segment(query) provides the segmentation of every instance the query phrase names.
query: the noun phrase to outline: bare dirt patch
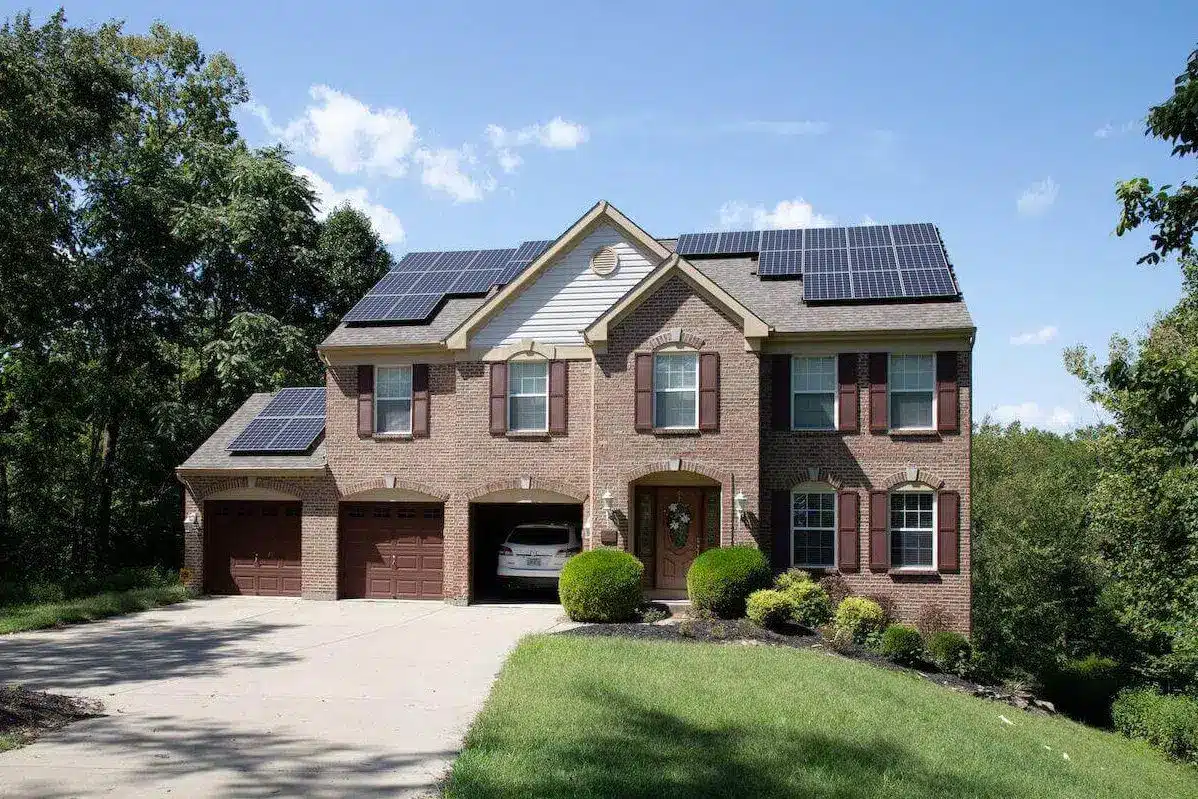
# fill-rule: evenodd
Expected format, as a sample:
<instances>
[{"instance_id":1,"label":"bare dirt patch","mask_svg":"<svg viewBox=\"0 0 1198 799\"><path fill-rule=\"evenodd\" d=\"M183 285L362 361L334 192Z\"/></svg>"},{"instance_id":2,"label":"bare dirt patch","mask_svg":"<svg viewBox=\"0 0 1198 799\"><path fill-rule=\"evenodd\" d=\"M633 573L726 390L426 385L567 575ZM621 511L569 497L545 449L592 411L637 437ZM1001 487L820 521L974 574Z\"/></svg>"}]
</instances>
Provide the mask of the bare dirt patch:
<instances>
[{"instance_id":1,"label":"bare dirt patch","mask_svg":"<svg viewBox=\"0 0 1198 799\"><path fill-rule=\"evenodd\" d=\"M103 715L103 705L97 700L66 696L34 691L16 685L0 686L0 752L25 745L46 733L59 729L75 721Z\"/></svg>"}]
</instances>

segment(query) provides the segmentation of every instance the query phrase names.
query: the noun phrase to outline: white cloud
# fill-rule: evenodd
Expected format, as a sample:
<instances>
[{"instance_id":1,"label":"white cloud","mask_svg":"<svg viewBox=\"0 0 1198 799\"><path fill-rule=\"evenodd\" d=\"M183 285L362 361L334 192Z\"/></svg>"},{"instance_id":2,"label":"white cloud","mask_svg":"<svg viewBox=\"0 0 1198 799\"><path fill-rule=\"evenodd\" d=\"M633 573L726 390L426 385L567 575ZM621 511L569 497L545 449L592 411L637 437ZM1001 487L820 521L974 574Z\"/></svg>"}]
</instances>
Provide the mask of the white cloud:
<instances>
[{"instance_id":1,"label":"white cloud","mask_svg":"<svg viewBox=\"0 0 1198 799\"><path fill-rule=\"evenodd\" d=\"M1025 402L1017 405L1000 405L993 410L992 415L1001 424L1009 424L1018 420L1024 427L1036 427L1044 429L1060 431L1075 427L1076 415L1062 406L1055 406L1050 410L1041 408L1036 402Z\"/></svg>"},{"instance_id":2,"label":"white cloud","mask_svg":"<svg viewBox=\"0 0 1198 799\"><path fill-rule=\"evenodd\" d=\"M1104 139L1124 135L1135 132L1143 123L1139 120L1134 120L1123 123L1117 127L1108 122L1095 130L1093 134L1095 138Z\"/></svg>"},{"instance_id":3,"label":"white cloud","mask_svg":"<svg viewBox=\"0 0 1198 799\"><path fill-rule=\"evenodd\" d=\"M489 124L486 129L486 134L493 148L497 150L510 149L534 145L550 149L574 149L589 139L589 131L581 124L565 120L559 115L546 123L530 125L516 130L508 130L496 124Z\"/></svg>"},{"instance_id":4,"label":"white cloud","mask_svg":"<svg viewBox=\"0 0 1198 799\"><path fill-rule=\"evenodd\" d=\"M271 131L292 145L328 162L338 174L368 173L399 177L407 171L408 162L418 142L417 128L405 110L394 108L373 109L355 98L324 85L314 85L308 90L313 101L299 118L292 120L280 131L269 123L269 116L256 111Z\"/></svg>"},{"instance_id":5,"label":"white cloud","mask_svg":"<svg viewBox=\"0 0 1198 799\"><path fill-rule=\"evenodd\" d=\"M860 223L862 225L877 225L878 223L873 217L868 214L862 216Z\"/></svg>"},{"instance_id":6,"label":"white cloud","mask_svg":"<svg viewBox=\"0 0 1198 799\"><path fill-rule=\"evenodd\" d=\"M504 148L500 148L496 153L499 165L505 174L509 174L514 173L523 162L523 158L512 150Z\"/></svg>"},{"instance_id":7,"label":"white cloud","mask_svg":"<svg viewBox=\"0 0 1198 799\"><path fill-rule=\"evenodd\" d=\"M730 201L723 204L719 210L720 226L731 229L736 228L762 229L771 228L825 227L835 223L833 218L816 213L812 205L801 198L790 200L784 200L777 203L771 211L763 205L752 206L742 201Z\"/></svg>"},{"instance_id":8,"label":"white cloud","mask_svg":"<svg viewBox=\"0 0 1198 799\"><path fill-rule=\"evenodd\" d=\"M728 129L735 132L758 133L781 136L822 135L829 131L830 125L823 121L801 120L749 120L730 125Z\"/></svg>"},{"instance_id":9,"label":"white cloud","mask_svg":"<svg viewBox=\"0 0 1198 799\"><path fill-rule=\"evenodd\" d=\"M494 181L478 182L467 174L463 166L475 163L475 159L467 148L460 149L444 148L433 150L421 148L415 153L415 159L421 168L421 180L424 185L447 193L457 202L471 202L481 200L486 192L493 190Z\"/></svg>"},{"instance_id":10,"label":"white cloud","mask_svg":"<svg viewBox=\"0 0 1198 799\"><path fill-rule=\"evenodd\" d=\"M1019 334L1011 336L1010 343L1016 346L1022 346L1032 344L1044 344L1055 338L1058 332L1057 326L1048 325L1034 331Z\"/></svg>"},{"instance_id":11,"label":"white cloud","mask_svg":"<svg viewBox=\"0 0 1198 799\"><path fill-rule=\"evenodd\" d=\"M317 217L324 219L335 207L346 204L360 211L369 218L374 229L385 244L397 244L403 241L405 234L401 221L396 214L384 206L371 201L368 190L359 186L339 192L329 181L309 169L297 165L294 172L306 179L317 196Z\"/></svg>"},{"instance_id":12,"label":"white cloud","mask_svg":"<svg viewBox=\"0 0 1198 799\"><path fill-rule=\"evenodd\" d=\"M1017 209L1020 214L1026 216L1037 216L1046 212L1056 201L1059 191L1059 185L1050 177L1049 177L1035 183L1023 192L1017 200Z\"/></svg>"}]
</instances>

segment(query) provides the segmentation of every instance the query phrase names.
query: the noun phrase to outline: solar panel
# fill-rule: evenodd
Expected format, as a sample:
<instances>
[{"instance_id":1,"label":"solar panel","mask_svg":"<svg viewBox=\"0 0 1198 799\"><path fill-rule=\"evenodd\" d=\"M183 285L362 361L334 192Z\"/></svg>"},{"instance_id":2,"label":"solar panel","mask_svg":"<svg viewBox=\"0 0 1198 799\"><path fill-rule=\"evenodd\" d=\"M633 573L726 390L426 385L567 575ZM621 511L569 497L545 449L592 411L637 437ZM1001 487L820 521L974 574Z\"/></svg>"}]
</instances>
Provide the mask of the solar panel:
<instances>
[{"instance_id":1,"label":"solar panel","mask_svg":"<svg viewBox=\"0 0 1198 799\"><path fill-rule=\"evenodd\" d=\"M410 294L399 298L386 317L387 321L421 321L427 318L432 311L439 305L444 295L442 292L425 294Z\"/></svg>"},{"instance_id":2,"label":"solar panel","mask_svg":"<svg viewBox=\"0 0 1198 799\"><path fill-rule=\"evenodd\" d=\"M228 449L234 451L245 451L268 450L270 443L286 424L287 419L269 418L255 418L246 427L230 444Z\"/></svg>"},{"instance_id":3,"label":"solar panel","mask_svg":"<svg viewBox=\"0 0 1198 799\"><path fill-rule=\"evenodd\" d=\"M477 257L480 251L476 250L469 250L467 251L456 251L443 253L442 257L437 260L434 267L436 271L457 271L467 269L472 261Z\"/></svg>"},{"instance_id":4,"label":"solar panel","mask_svg":"<svg viewBox=\"0 0 1198 799\"><path fill-rule=\"evenodd\" d=\"M323 416L318 418L295 418L288 421L282 429L272 440L269 445L272 450L283 451L306 450L311 444L324 427L325 421Z\"/></svg>"},{"instance_id":5,"label":"solar panel","mask_svg":"<svg viewBox=\"0 0 1198 799\"><path fill-rule=\"evenodd\" d=\"M481 270L471 270L463 272L455 276L456 278L446 293L458 295L485 294L491 286L497 284L502 273L502 269Z\"/></svg>"},{"instance_id":6,"label":"solar panel","mask_svg":"<svg viewBox=\"0 0 1198 799\"><path fill-rule=\"evenodd\" d=\"M758 263L758 276L763 277L800 276L802 272L802 260L803 252L799 250L779 250L777 251L763 251L760 255Z\"/></svg>"},{"instance_id":7,"label":"solar panel","mask_svg":"<svg viewBox=\"0 0 1198 799\"><path fill-rule=\"evenodd\" d=\"M845 272L838 273L825 273L808 275L804 279L804 300L809 301L844 300L852 298L849 273Z\"/></svg>"},{"instance_id":8,"label":"solar panel","mask_svg":"<svg viewBox=\"0 0 1198 799\"><path fill-rule=\"evenodd\" d=\"M906 246L925 244L940 244L940 239L935 226L929 223L918 223L914 224L899 224L890 226L895 245Z\"/></svg>"},{"instance_id":9,"label":"solar panel","mask_svg":"<svg viewBox=\"0 0 1198 799\"><path fill-rule=\"evenodd\" d=\"M762 252L777 250L802 250L804 245L803 240L804 233L803 229L783 229L781 230L767 230L762 232L760 246Z\"/></svg>"},{"instance_id":10,"label":"solar panel","mask_svg":"<svg viewBox=\"0 0 1198 799\"><path fill-rule=\"evenodd\" d=\"M844 250L826 249L828 250L806 250L804 254L803 267L804 274L811 274L841 272L847 272L849 268L848 253Z\"/></svg>"},{"instance_id":11,"label":"solar panel","mask_svg":"<svg viewBox=\"0 0 1198 799\"><path fill-rule=\"evenodd\" d=\"M891 270L897 269L894 247L868 247L851 250L851 263L853 271Z\"/></svg>"},{"instance_id":12,"label":"solar panel","mask_svg":"<svg viewBox=\"0 0 1198 799\"><path fill-rule=\"evenodd\" d=\"M884 225L868 225L847 228L849 247L858 247L891 246L889 227Z\"/></svg>"},{"instance_id":13,"label":"solar panel","mask_svg":"<svg viewBox=\"0 0 1198 799\"><path fill-rule=\"evenodd\" d=\"M442 254L439 250L435 252L415 252L407 253L399 262L396 266L394 271L408 272L428 271Z\"/></svg>"},{"instance_id":14,"label":"solar panel","mask_svg":"<svg viewBox=\"0 0 1198 799\"><path fill-rule=\"evenodd\" d=\"M235 452L294 452L307 450L321 433L325 423L325 388L321 387L283 388L270 401L228 446L229 450Z\"/></svg>"},{"instance_id":15,"label":"solar panel","mask_svg":"<svg viewBox=\"0 0 1198 799\"><path fill-rule=\"evenodd\" d=\"M714 254L719 253L718 244L720 235L717 231L707 233L690 233L680 235L676 243L675 252L681 255Z\"/></svg>"},{"instance_id":16,"label":"solar panel","mask_svg":"<svg viewBox=\"0 0 1198 799\"><path fill-rule=\"evenodd\" d=\"M955 296L959 293L948 269L917 269L915 270L902 270L902 277L905 287L904 297L916 297Z\"/></svg>"},{"instance_id":17,"label":"solar panel","mask_svg":"<svg viewBox=\"0 0 1198 799\"><path fill-rule=\"evenodd\" d=\"M814 228L806 230L804 244L805 249L843 249L846 245L846 229L840 227Z\"/></svg>"},{"instance_id":18,"label":"solar panel","mask_svg":"<svg viewBox=\"0 0 1198 799\"><path fill-rule=\"evenodd\" d=\"M390 318L389 312L401 295L368 295L357 302L343 318L343 322L358 322L386 320Z\"/></svg>"},{"instance_id":19,"label":"solar panel","mask_svg":"<svg viewBox=\"0 0 1198 799\"><path fill-rule=\"evenodd\" d=\"M852 295L854 299L872 299L895 298L903 296L902 285L898 269L855 272L852 273Z\"/></svg>"},{"instance_id":20,"label":"solar panel","mask_svg":"<svg viewBox=\"0 0 1198 799\"><path fill-rule=\"evenodd\" d=\"M755 253L759 251L761 235L761 231L727 231L720 234L717 252L721 254L736 254Z\"/></svg>"},{"instance_id":21,"label":"solar panel","mask_svg":"<svg viewBox=\"0 0 1198 799\"><path fill-rule=\"evenodd\" d=\"M472 262L468 268L476 271L495 269L500 269L511 260L516 251L513 247L513 249L487 250L481 251L477 259Z\"/></svg>"},{"instance_id":22,"label":"solar panel","mask_svg":"<svg viewBox=\"0 0 1198 799\"><path fill-rule=\"evenodd\" d=\"M510 260L513 262L531 262L537 258L547 250L552 244L554 240L523 241Z\"/></svg>"},{"instance_id":23,"label":"solar panel","mask_svg":"<svg viewBox=\"0 0 1198 799\"><path fill-rule=\"evenodd\" d=\"M896 252L899 269L947 269L947 261L942 247L938 245L920 245L916 246L908 246L896 247Z\"/></svg>"},{"instance_id":24,"label":"solar panel","mask_svg":"<svg viewBox=\"0 0 1198 799\"><path fill-rule=\"evenodd\" d=\"M408 291L423 273L413 272L393 272L389 273L377 284L368 293L382 295L389 294L399 294Z\"/></svg>"}]
</instances>

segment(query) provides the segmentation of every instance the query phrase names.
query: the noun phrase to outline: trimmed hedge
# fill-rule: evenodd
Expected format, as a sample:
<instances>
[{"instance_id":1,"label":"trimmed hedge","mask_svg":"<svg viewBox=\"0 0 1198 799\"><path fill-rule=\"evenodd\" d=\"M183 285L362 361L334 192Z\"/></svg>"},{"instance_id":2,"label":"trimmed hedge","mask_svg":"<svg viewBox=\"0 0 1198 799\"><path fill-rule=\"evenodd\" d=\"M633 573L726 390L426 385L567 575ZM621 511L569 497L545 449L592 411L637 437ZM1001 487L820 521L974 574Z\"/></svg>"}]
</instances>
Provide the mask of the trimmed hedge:
<instances>
[{"instance_id":1,"label":"trimmed hedge","mask_svg":"<svg viewBox=\"0 0 1198 799\"><path fill-rule=\"evenodd\" d=\"M1114 701L1112 709L1113 722L1116 729L1129 737L1142 740L1176 759L1198 765L1198 699L1176 695L1163 695L1152 689L1123 691Z\"/></svg>"},{"instance_id":2,"label":"trimmed hedge","mask_svg":"<svg viewBox=\"0 0 1198 799\"><path fill-rule=\"evenodd\" d=\"M963 635L950 631L937 631L927 638L926 647L932 660L941 670L960 674L965 670L972 656L971 644Z\"/></svg>"},{"instance_id":3,"label":"trimmed hedge","mask_svg":"<svg viewBox=\"0 0 1198 799\"><path fill-rule=\"evenodd\" d=\"M813 630L826 624L833 618L832 606L826 591L818 584L809 581L794 583L785 591L793 601L795 608L792 618L796 623Z\"/></svg>"},{"instance_id":4,"label":"trimmed hedge","mask_svg":"<svg viewBox=\"0 0 1198 799\"><path fill-rule=\"evenodd\" d=\"M1070 659L1044 678L1045 693L1058 709L1083 722L1098 725L1106 725L1110 723L1111 704L1122 685L1122 674L1119 664L1112 659L1095 655L1079 659Z\"/></svg>"},{"instance_id":5,"label":"trimmed hedge","mask_svg":"<svg viewBox=\"0 0 1198 799\"><path fill-rule=\"evenodd\" d=\"M923 639L918 630L911 626L900 624L892 624L883 632L880 649L882 654L893 662L905 665L915 664L922 659L923 649Z\"/></svg>"},{"instance_id":6,"label":"trimmed hedge","mask_svg":"<svg viewBox=\"0 0 1198 799\"><path fill-rule=\"evenodd\" d=\"M747 597L756 590L768 588L772 585L772 573L763 553L755 547L745 546L735 546L709 549L698 556L692 564L687 574L688 596L695 610L709 612L721 618L739 618L745 616Z\"/></svg>"},{"instance_id":7,"label":"trimmed hedge","mask_svg":"<svg viewBox=\"0 0 1198 799\"><path fill-rule=\"evenodd\" d=\"M635 619L642 600L642 580L644 567L640 560L625 551L607 548L601 548L580 553L567 560L559 577L559 598L570 620L585 622L614 622Z\"/></svg>"},{"instance_id":8,"label":"trimmed hedge","mask_svg":"<svg viewBox=\"0 0 1198 799\"><path fill-rule=\"evenodd\" d=\"M878 633L885 628L886 620L885 612L876 601L864 597L850 596L842 600L835 613L835 627L848 631L854 642L860 645L865 644L871 634Z\"/></svg>"},{"instance_id":9,"label":"trimmed hedge","mask_svg":"<svg viewBox=\"0 0 1198 799\"><path fill-rule=\"evenodd\" d=\"M809 573L803 570L795 568L791 568L776 577L775 586L779 591L788 591L799 585L806 584L810 584L812 581Z\"/></svg>"},{"instance_id":10,"label":"trimmed hedge","mask_svg":"<svg viewBox=\"0 0 1198 799\"><path fill-rule=\"evenodd\" d=\"M749 595L747 602L747 615L749 619L759 626L770 629L775 629L791 620L795 609L795 602L788 592L771 589L760 589Z\"/></svg>"}]
</instances>

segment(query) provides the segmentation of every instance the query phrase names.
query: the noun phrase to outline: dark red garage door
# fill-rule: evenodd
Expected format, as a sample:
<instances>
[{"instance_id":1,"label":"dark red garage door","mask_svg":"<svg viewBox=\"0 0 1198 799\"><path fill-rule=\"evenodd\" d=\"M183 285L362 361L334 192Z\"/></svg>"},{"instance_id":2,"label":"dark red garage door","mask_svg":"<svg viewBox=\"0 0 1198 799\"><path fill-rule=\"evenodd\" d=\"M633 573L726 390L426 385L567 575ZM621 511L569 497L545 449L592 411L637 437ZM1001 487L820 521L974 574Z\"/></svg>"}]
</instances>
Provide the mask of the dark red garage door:
<instances>
[{"instance_id":1,"label":"dark red garage door","mask_svg":"<svg viewBox=\"0 0 1198 799\"><path fill-rule=\"evenodd\" d=\"M210 593L276 596L299 596L301 591L301 503L266 501L208 501L206 505L205 565L204 570L205 590Z\"/></svg>"},{"instance_id":2,"label":"dark red garage door","mask_svg":"<svg viewBox=\"0 0 1198 799\"><path fill-rule=\"evenodd\" d=\"M439 504L381 502L377 503L342 503L340 515L340 596L347 598L440 598L442 594L443 568L443 506Z\"/></svg>"}]
</instances>

